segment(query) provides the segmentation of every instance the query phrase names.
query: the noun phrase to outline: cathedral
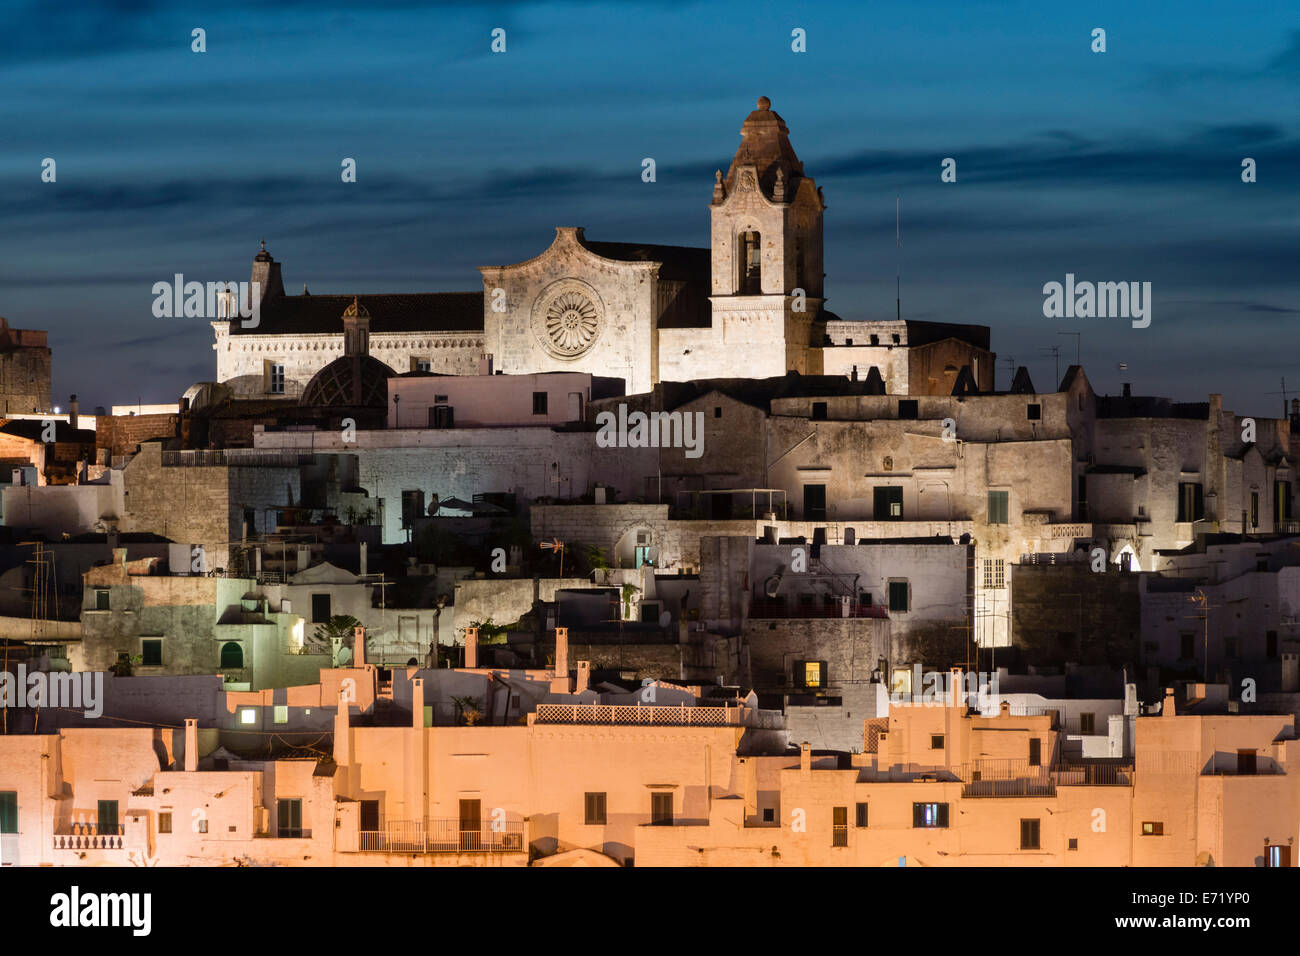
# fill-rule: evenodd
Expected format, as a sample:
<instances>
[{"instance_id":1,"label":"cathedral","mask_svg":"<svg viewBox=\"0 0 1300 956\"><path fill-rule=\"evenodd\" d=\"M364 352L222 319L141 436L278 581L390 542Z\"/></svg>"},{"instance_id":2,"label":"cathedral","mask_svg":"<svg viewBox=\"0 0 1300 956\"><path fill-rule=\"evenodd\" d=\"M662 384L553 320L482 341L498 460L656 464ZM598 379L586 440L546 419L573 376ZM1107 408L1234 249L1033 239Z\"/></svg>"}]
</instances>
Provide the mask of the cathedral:
<instances>
[{"instance_id":1,"label":"cathedral","mask_svg":"<svg viewBox=\"0 0 1300 956\"><path fill-rule=\"evenodd\" d=\"M740 355L746 377L778 376L787 373L865 375L869 367L882 368L888 390L906 392L911 384L905 362L885 361L897 346L905 353L909 328L917 339L926 323L890 322L887 334L857 335L857 352L853 331L876 323L844 322L823 309L823 195L794 152L784 120L762 96L741 127L741 142L727 171L718 170L712 187L710 245L704 248L591 240L580 227L559 227L551 245L534 258L516 264L481 267L482 291L411 294L285 295L279 264L263 246L254 259L251 279L261 291L259 323L247 327L239 319L214 321L218 381L239 398L307 399L316 373L345 356L344 312L368 314L368 354L396 374L421 371L457 375L575 371L623 379L629 394L648 392L656 383L736 376ZM945 330L970 327L935 326L926 339L957 355L943 364L952 374L927 380L940 391L951 386L957 367L972 364L976 381L991 387L993 363L986 334L949 336Z\"/></svg>"}]
</instances>

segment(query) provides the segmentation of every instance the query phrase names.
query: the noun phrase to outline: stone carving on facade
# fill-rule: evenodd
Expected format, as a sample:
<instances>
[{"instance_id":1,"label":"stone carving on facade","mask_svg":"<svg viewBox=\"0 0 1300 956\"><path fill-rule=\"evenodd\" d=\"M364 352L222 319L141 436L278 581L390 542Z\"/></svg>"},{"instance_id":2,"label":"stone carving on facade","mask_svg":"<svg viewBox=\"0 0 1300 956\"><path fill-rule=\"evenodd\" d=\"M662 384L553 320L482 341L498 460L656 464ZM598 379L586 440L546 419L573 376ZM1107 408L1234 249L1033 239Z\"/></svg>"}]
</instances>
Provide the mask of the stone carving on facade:
<instances>
[{"instance_id":1,"label":"stone carving on facade","mask_svg":"<svg viewBox=\"0 0 1300 956\"><path fill-rule=\"evenodd\" d=\"M566 279L552 285L537 299L533 313L533 330L540 344L553 356L564 359L578 358L588 352L599 338L604 324L603 311L599 303L599 298L591 288L578 280Z\"/></svg>"}]
</instances>

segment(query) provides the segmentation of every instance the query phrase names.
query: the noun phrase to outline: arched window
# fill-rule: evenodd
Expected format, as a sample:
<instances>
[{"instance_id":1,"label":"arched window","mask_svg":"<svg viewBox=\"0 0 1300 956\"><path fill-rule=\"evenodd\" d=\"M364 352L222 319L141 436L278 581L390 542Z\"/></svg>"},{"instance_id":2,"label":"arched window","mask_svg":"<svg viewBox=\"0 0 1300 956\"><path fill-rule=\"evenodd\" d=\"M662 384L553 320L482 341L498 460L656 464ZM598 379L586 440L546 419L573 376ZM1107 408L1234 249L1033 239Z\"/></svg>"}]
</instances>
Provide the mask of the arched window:
<instances>
[{"instance_id":1,"label":"arched window","mask_svg":"<svg viewBox=\"0 0 1300 956\"><path fill-rule=\"evenodd\" d=\"M739 294L746 295L761 294L762 289L761 278L761 237L758 231L749 231L740 234L740 282Z\"/></svg>"},{"instance_id":2,"label":"arched window","mask_svg":"<svg viewBox=\"0 0 1300 956\"><path fill-rule=\"evenodd\" d=\"M237 669L243 667L243 654L241 646L237 643L233 642L229 642L222 645L220 656L220 667L224 669Z\"/></svg>"}]
</instances>

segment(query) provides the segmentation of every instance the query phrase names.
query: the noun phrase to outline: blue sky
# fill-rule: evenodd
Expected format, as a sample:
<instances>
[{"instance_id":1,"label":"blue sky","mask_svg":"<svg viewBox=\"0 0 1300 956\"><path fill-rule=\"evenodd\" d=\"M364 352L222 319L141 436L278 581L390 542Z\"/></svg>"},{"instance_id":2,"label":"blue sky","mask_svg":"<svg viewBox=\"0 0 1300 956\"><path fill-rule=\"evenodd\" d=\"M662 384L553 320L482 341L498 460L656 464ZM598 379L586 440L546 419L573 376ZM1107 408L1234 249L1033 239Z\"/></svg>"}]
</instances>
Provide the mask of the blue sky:
<instances>
[{"instance_id":1,"label":"blue sky","mask_svg":"<svg viewBox=\"0 0 1300 956\"><path fill-rule=\"evenodd\" d=\"M827 305L844 318L892 317L897 266L902 265L904 317L990 324L1003 387L1012 355L1044 390L1054 386L1053 344L1072 362L1075 342L1058 331L1082 331L1082 361L1099 392L1134 391L1202 401L1215 390L1240 414L1278 414L1281 376L1300 394L1295 325L1300 316L1300 138L1300 10L1275 3L523 3L32 3L8 1L0 7L0 308L14 326L50 330L57 401L77 391L84 405L170 400L216 371L210 326L199 320L153 318L151 284L180 272L195 280L246 279L260 237L282 263L287 290L337 293L479 289L477 266L522 260L547 247L556 225L583 225L592 239L706 245L713 169L728 166L743 119L763 94L788 123L795 149L826 195ZM1136 330L1120 319L1044 319L1042 285L1071 273L1097 281L1151 281L1154 301L1152 326ZM894 249L894 197L902 197L902 250ZM58 183L40 182L42 158L57 159ZM357 183L340 182L341 158L357 159ZM940 183L942 158L956 158L958 182ZM1241 159L1258 161L1258 183L1241 183ZM490 53L490 31L507 30L507 53ZM207 53L190 52L192 28L207 30ZM1090 51L1092 28L1107 30L1107 53ZM657 183L641 182L642 158L656 159ZM807 53L790 51L794 27L807 31Z\"/></svg>"}]
</instances>

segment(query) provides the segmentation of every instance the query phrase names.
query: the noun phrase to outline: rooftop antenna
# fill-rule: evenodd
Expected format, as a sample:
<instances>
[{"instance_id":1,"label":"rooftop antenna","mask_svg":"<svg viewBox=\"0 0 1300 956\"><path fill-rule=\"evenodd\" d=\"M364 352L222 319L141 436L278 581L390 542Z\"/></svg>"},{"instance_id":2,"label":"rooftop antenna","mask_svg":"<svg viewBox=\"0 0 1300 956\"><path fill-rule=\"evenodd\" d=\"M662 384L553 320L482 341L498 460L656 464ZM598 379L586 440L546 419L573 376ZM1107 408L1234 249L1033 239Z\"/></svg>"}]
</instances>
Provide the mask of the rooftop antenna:
<instances>
[{"instance_id":1,"label":"rooftop antenna","mask_svg":"<svg viewBox=\"0 0 1300 956\"><path fill-rule=\"evenodd\" d=\"M1285 378L1281 378L1281 392L1270 392L1265 394L1278 395L1279 393L1282 397L1283 409L1282 419L1288 418L1287 402L1287 397L1289 393L1285 384Z\"/></svg>"},{"instance_id":2,"label":"rooftop antenna","mask_svg":"<svg viewBox=\"0 0 1300 956\"><path fill-rule=\"evenodd\" d=\"M1075 365L1081 365L1080 357L1081 343L1081 332L1073 331L1062 331L1058 330L1057 334L1069 336L1072 335L1076 337L1076 361Z\"/></svg>"},{"instance_id":3,"label":"rooftop antenna","mask_svg":"<svg viewBox=\"0 0 1300 956\"><path fill-rule=\"evenodd\" d=\"M901 197L896 197L896 319L901 322Z\"/></svg>"},{"instance_id":4,"label":"rooftop antenna","mask_svg":"<svg viewBox=\"0 0 1300 956\"><path fill-rule=\"evenodd\" d=\"M1059 383L1060 379L1059 370L1059 355L1060 345L1050 345L1052 346L1040 347L1038 351L1044 351L1053 355L1055 362L1055 369L1056 375L1054 381Z\"/></svg>"}]
</instances>

